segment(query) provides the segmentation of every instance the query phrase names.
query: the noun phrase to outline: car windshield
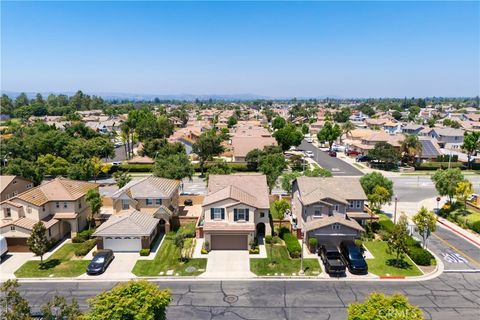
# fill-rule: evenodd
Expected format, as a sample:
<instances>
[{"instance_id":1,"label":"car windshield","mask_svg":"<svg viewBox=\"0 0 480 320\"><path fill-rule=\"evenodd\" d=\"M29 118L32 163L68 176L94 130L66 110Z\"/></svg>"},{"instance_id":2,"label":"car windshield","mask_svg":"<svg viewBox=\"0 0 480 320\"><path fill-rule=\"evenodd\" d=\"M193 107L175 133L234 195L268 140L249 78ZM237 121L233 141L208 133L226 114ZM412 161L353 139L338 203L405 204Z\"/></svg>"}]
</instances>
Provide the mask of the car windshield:
<instances>
[{"instance_id":1,"label":"car windshield","mask_svg":"<svg viewBox=\"0 0 480 320\"><path fill-rule=\"evenodd\" d=\"M103 256L99 256L101 257L95 257L93 260L94 263L103 263L105 261L105 257Z\"/></svg>"},{"instance_id":2,"label":"car windshield","mask_svg":"<svg viewBox=\"0 0 480 320\"><path fill-rule=\"evenodd\" d=\"M355 251L353 251L350 253L351 259L355 260L359 260L363 259L363 256L359 253L361 252Z\"/></svg>"}]
</instances>

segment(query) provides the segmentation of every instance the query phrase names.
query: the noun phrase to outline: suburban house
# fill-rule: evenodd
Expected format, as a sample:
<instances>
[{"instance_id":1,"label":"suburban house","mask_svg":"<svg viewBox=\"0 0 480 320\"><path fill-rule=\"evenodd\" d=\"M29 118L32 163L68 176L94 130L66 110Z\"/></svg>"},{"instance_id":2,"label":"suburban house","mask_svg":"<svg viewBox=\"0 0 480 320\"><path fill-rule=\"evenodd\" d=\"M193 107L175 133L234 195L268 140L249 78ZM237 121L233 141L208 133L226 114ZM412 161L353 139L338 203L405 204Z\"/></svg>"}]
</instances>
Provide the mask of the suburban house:
<instances>
[{"instance_id":1,"label":"suburban house","mask_svg":"<svg viewBox=\"0 0 480 320\"><path fill-rule=\"evenodd\" d=\"M464 130L460 129L450 128L430 128L427 130L422 130L423 135L436 139L441 147L448 149L460 149L463 143L464 135Z\"/></svg>"},{"instance_id":2,"label":"suburban house","mask_svg":"<svg viewBox=\"0 0 480 320\"><path fill-rule=\"evenodd\" d=\"M110 249L114 251L137 252L142 249L149 249L160 230L159 219L152 216L146 213L143 213L135 209L125 210L116 215L112 215L108 220L97 228L93 235L97 237L97 249Z\"/></svg>"},{"instance_id":3,"label":"suburban house","mask_svg":"<svg viewBox=\"0 0 480 320\"><path fill-rule=\"evenodd\" d=\"M368 135L361 138L360 142L356 141L351 141L353 142L347 144L347 148L350 150L354 150L359 152L363 154L367 154L370 150L374 149L375 145L380 142L385 142L390 144L394 147L399 149L401 145L401 141L405 140L405 135L399 134L391 135L386 132L382 131L372 131L372 133Z\"/></svg>"},{"instance_id":4,"label":"suburban house","mask_svg":"<svg viewBox=\"0 0 480 320\"><path fill-rule=\"evenodd\" d=\"M71 180L63 178L57 178L38 186L27 190L10 199L0 202L0 209L2 213L2 217L0 230L2 235L7 239L7 243L10 251L28 251L28 247L26 241L32 231L33 225L39 221L43 222L47 230L47 236L49 240L57 241L66 236L73 236L87 226L87 218L90 213L90 209L85 199L86 193L91 189L98 188L97 184L88 182Z\"/></svg>"},{"instance_id":5,"label":"suburban house","mask_svg":"<svg viewBox=\"0 0 480 320\"><path fill-rule=\"evenodd\" d=\"M112 201L113 213L111 218L116 215L121 215L134 209L142 213L158 219L158 223L160 224L159 231L169 233L173 217L178 214L178 200L180 189L180 182L181 181L151 176L141 179L132 181L111 195Z\"/></svg>"},{"instance_id":6,"label":"suburban house","mask_svg":"<svg viewBox=\"0 0 480 320\"><path fill-rule=\"evenodd\" d=\"M2 175L0 178L0 201L3 201L15 196L33 187L33 182L22 177L13 175Z\"/></svg>"},{"instance_id":7,"label":"suburban house","mask_svg":"<svg viewBox=\"0 0 480 320\"><path fill-rule=\"evenodd\" d=\"M268 135L269 136L249 137L242 136L240 137L233 137L231 140L231 144L233 155L232 162L245 162L246 157L249 152L255 149L263 150L267 146L276 146L277 144L276 139Z\"/></svg>"},{"instance_id":8,"label":"suburban house","mask_svg":"<svg viewBox=\"0 0 480 320\"><path fill-rule=\"evenodd\" d=\"M302 232L307 238L316 237L319 245L327 243L338 245L344 240L353 240L359 237L360 233L365 230L361 225L365 220L373 218L368 213L364 212L364 202L368 199L362 188L358 179L345 177L324 178L318 177L299 177L293 182L292 189L292 214L297 220L297 224Z\"/></svg>"},{"instance_id":9,"label":"suburban house","mask_svg":"<svg viewBox=\"0 0 480 320\"><path fill-rule=\"evenodd\" d=\"M258 236L271 234L271 230L269 218L269 195L267 183L265 175L259 174L238 175L235 174L231 175L209 175L208 190L202 205L203 217L200 223L205 241L208 245L207 247L212 250L247 250L251 242Z\"/></svg>"},{"instance_id":10,"label":"suburban house","mask_svg":"<svg viewBox=\"0 0 480 320\"><path fill-rule=\"evenodd\" d=\"M424 126L413 123L409 123L402 127L402 133L410 135L417 135L425 128Z\"/></svg>"}]
</instances>

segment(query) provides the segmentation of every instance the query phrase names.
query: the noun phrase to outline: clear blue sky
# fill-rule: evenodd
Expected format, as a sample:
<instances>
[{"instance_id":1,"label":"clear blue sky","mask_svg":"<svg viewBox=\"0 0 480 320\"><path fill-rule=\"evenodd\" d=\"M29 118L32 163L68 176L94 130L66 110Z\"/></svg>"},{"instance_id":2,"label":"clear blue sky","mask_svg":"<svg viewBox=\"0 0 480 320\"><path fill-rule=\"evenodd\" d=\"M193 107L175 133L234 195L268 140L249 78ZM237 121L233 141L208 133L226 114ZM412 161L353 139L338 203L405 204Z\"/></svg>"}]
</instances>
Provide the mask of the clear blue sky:
<instances>
[{"instance_id":1,"label":"clear blue sky","mask_svg":"<svg viewBox=\"0 0 480 320\"><path fill-rule=\"evenodd\" d=\"M235 2L179 2L171 3L149 2L94 2L74 3L48 2L30 3L1 1L1 71L2 89L14 91L71 91L170 94L229 94L250 93L269 96L313 96L334 95L343 97L470 96L480 94L480 2L335 2L288 2L239 3Z\"/></svg>"}]
</instances>

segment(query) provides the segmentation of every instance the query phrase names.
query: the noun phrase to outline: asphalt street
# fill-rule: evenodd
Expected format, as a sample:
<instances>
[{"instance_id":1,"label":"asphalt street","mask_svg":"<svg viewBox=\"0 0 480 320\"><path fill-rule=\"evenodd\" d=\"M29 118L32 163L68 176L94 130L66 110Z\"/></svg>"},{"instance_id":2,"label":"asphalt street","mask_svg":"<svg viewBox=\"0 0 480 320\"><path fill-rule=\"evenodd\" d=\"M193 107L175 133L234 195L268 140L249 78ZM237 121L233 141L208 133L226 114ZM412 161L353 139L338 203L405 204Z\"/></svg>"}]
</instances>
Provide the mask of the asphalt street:
<instances>
[{"instance_id":1,"label":"asphalt street","mask_svg":"<svg viewBox=\"0 0 480 320\"><path fill-rule=\"evenodd\" d=\"M298 149L306 151L313 151L314 155L313 159L322 167L331 171L333 176L362 176L363 174L362 172L353 166L335 157L330 157L327 152L320 150L311 143L307 143L304 139L298 147Z\"/></svg>"},{"instance_id":2,"label":"asphalt street","mask_svg":"<svg viewBox=\"0 0 480 320\"><path fill-rule=\"evenodd\" d=\"M404 281L357 282L335 281L217 281L182 280L174 281L154 281L163 288L168 288L172 291L173 301L168 310L168 319L329 319L345 319L347 304L364 299L370 292L379 291L389 294L399 292L408 296L410 302L422 308L426 319L445 319L460 318L464 320L478 320L480 316L480 274L468 274L452 273L427 281L410 282ZM115 283L101 282L38 282L36 283L22 283L20 290L36 310L55 294L76 298L83 309L87 308L86 299L102 291L110 289Z\"/></svg>"}]
</instances>

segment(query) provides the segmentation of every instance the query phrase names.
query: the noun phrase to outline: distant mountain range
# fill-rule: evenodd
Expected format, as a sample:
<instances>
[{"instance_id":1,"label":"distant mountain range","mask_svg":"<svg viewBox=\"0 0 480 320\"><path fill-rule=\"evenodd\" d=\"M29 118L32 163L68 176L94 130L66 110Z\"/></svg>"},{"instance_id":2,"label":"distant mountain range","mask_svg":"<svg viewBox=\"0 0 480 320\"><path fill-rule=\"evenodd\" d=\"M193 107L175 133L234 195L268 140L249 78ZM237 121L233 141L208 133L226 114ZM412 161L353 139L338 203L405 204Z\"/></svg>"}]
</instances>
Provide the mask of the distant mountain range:
<instances>
[{"instance_id":1,"label":"distant mountain range","mask_svg":"<svg viewBox=\"0 0 480 320\"><path fill-rule=\"evenodd\" d=\"M202 100L207 100L211 99L214 100L237 101L256 100L261 99L268 100L277 99L275 100L290 99L294 97L272 97L246 93L244 94L204 94L200 95L190 94L173 94L169 95L161 94L147 94L125 93L99 92L94 92L82 91L86 94L99 96L107 100L127 100L136 101L151 100L158 98L161 100L176 100L193 101L197 99ZM64 94L71 97L76 92L55 92L52 91L48 92L40 92L44 98L51 94ZM341 97L332 95L333 96L302 97L296 97L299 99L308 99L312 98L319 99L324 99L328 98L333 99L341 99ZM17 97L22 92L2 90L1 93L13 98ZM25 92L30 99L35 97L38 92Z\"/></svg>"}]
</instances>

